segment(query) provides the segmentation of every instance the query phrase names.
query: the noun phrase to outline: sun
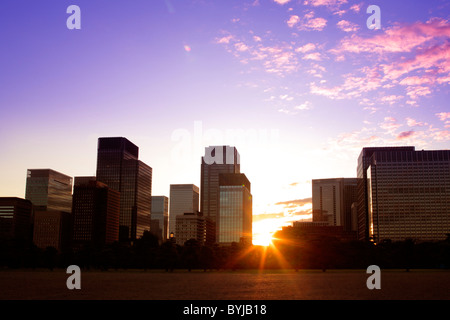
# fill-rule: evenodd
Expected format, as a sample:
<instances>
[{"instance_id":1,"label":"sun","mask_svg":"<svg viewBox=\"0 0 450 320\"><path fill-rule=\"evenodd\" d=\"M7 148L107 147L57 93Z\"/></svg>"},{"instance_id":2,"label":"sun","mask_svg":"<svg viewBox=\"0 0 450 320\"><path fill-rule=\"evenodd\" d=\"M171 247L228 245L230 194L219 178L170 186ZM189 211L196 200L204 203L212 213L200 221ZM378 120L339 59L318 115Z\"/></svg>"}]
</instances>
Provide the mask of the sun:
<instances>
[{"instance_id":1,"label":"sun","mask_svg":"<svg viewBox=\"0 0 450 320\"><path fill-rule=\"evenodd\" d=\"M272 244L272 240L273 232L264 232L262 233L254 234L253 237L253 245L265 246L269 246Z\"/></svg>"}]
</instances>

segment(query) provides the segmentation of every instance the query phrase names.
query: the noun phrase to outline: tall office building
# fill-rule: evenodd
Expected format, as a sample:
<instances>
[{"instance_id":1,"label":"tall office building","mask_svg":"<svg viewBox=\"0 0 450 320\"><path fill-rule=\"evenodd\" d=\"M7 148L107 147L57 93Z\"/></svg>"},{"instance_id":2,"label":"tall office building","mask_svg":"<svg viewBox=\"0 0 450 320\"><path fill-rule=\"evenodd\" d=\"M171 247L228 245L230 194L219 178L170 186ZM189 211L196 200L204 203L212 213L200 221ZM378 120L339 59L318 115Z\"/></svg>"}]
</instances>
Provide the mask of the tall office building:
<instances>
[{"instance_id":1,"label":"tall office building","mask_svg":"<svg viewBox=\"0 0 450 320\"><path fill-rule=\"evenodd\" d=\"M168 228L169 230L169 201L168 197L164 196L152 196L151 222L151 227L150 232L157 236L160 243L164 242L168 239L169 235Z\"/></svg>"},{"instance_id":2,"label":"tall office building","mask_svg":"<svg viewBox=\"0 0 450 320\"><path fill-rule=\"evenodd\" d=\"M63 251L68 248L70 237L70 215L72 208L72 178L66 175L50 169L27 169L26 192L26 199L31 201L33 205L32 223L33 223L33 243L40 248L53 247L59 251Z\"/></svg>"},{"instance_id":3,"label":"tall office building","mask_svg":"<svg viewBox=\"0 0 450 320\"><path fill-rule=\"evenodd\" d=\"M182 215L176 215L176 223L175 240L178 245L184 245L186 241L193 239L197 240L201 245L208 244L212 244L214 235L210 232L215 230L213 228L211 225L211 221L209 218L205 217L199 212L195 212L193 213L185 213Z\"/></svg>"},{"instance_id":4,"label":"tall office building","mask_svg":"<svg viewBox=\"0 0 450 320\"><path fill-rule=\"evenodd\" d=\"M204 216L210 218L215 223L216 233L216 241L218 238L218 233L220 229L219 209L220 201L219 197L220 193L219 186L219 175L225 173L240 173L240 155L235 147L225 146L210 146L205 148L205 156L202 157L201 170L201 184L200 188L201 194L201 211Z\"/></svg>"},{"instance_id":5,"label":"tall office building","mask_svg":"<svg viewBox=\"0 0 450 320\"><path fill-rule=\"evenodd\" d=\"M367 187L367 169L370 164L371 157L375 151L400 152L408 152L415 151L415 148L410 146L406 146L404 147L369 147L363 148L358 158L357 163L357 200L356 202L357 216L358 214L357 221L358 226L357 233L358 240L362 240L369 241L368 216Z\"/></svg>"},{"instance_id":6,"label":"tall office building","mask_svg":"<svg viewBox=\"0 0 450 320\"><path fill-rule=\"evenodd\" d=\"M32 205L31 201L15 197L0 197L0 239L18 239L26 241L31 240L32 231L31 226Z\"/></svg>"},{"instance_id":7,"label":"tall office building","mask_svg":"<svg viewBox=\"0 0 450 320\"><path fill-rule=\"evenodd\" d=\"M229 244L233 242L239 242L252 243L252 199L250 182L244 174L236 173L219 174L219 210L218 219L219 223L216 226L217 242L223 244Z\"/></svg>"},{"instance_id":8,"label":"tall office building","mask_svg":"<svg viewBox=\"0 0 450 320\"><path fill-rule=\"evenodd\" d=\"M70 244L70 213L62 211L50 211L52 210L42 211L37 210L34 214L34 218L33 241L36 246L42 249L46 249L48 247L53 247L59 252L63 252L69 248Z\"/></svg>"},{"instance_id":9,"label":"tall office building","mask_svg":"<svg viewBox=\"0 0 450 320\"><path fill-rule=\"evenodd\" d=\"M132 241L142 236L145 230L150 231L151 209L152 168L147 165L138 159L139 152L139 148L131 142L125 138L119 137L107 137L98 139L97 170L96 176L98 181L103 182L110 188L120 192L119 241Z\"/></svg>"},{"instance_id":10,"label":"tall office building","mask_svg":"<svg viewBox=\"0 0 450 320\"><path fill-rule=\"evenodd\" d=\"M194 213L199 211L199 188L193 184L170 184L170 192L169 223L169 235L173 232L177 238L176 231L176 217L185 213Z\"/></svg>"},{"instance_id":11,"label":"tall office building","mask_svg":"<svg viewBox=\"0 0 450 320\"><path fill-rule=\"evenodd\" d=\"M365 150L361 153L367 157L365 174L366 190L365 198L367 202L367 218L366 222L367 238L371 239L376 242L388 239L395 241L400 241L410 238L420 241L435 241L444 240L450 231L450 150L415 151L413 148L395 149L384 148Z\"/></svg>"},{"instance_id":12,"label":"tall office building","mask_svg":"<svg viewBox=\"0 0 450 320\"><path fill-rule=\"evenodd\" d=\"M42 211L50 210L54 211L71 212L72 202L72 178L66 175L50 169L27 169L26 192L25 198L31 201L36 209Z\"/></svg>"},{"instance_id":13,"label":"tall office building","mask_svg":"<svg viewBox=\"0 0 450 320\"><path fill-rule=\"evenodd\" d=\"M312 179L312 203L313 221L327 222L329 226L342 226L345 231L349 231L352 230L352 223L356 218L352 219L352 211L351 209L352 203L356 201L357 179L355 178L333 178L329 179Z\"/></svg>"},{"instance_id":14,"label":"tall office building","mask_svg":"<svg viewBox=\"0 0 450 320\"><path fill-rule=\"evenodd\" d=\"M74 186L72 216L72 247L76 249L88 245L94 248L100 249L106 245L119 240L119 224L120 196L119 192L112 189L100 182L96 181L96 177L75 177Z\"/></svg>"}]
</instances>

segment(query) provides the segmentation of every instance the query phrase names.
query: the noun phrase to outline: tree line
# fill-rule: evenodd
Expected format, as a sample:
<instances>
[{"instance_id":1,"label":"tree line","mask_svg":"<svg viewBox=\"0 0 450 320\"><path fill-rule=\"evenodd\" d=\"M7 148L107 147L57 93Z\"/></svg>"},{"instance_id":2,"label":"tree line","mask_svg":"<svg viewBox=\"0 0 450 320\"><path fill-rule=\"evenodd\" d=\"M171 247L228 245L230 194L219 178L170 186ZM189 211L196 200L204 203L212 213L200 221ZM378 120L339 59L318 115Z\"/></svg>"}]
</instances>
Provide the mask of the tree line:
<instances>
[{"instance_id":1,"label":"tree line","mask_svg":"<svg viewBox=\"0 0 450 320\"><path fill-rule=\"evenodd\" d=\"M76 251L59 252L53 247L41 249L30 243L14 240L0 241L0 268L47 268L51 270L55 268L65 268L69 265L75 264L84 269L110 270L129 269L160 269L170 272L180 269L190 270L199 269L204 271L217 270L265 269L274 269L287 268L296 270L307 269L364 269L373 264L377 265L381 268L392 268L409 270L415 268L433 269L438 268L450 268L450 234L445 240L437 242L416 242L410 239L395 242L387 240L377 244L360 241L342 241L333 237L301 238L284 238L276 234L272 246L266 247L237 243L226 246L216 245L204 245L193 239L187 241L181 246L169 240L159 245L157 237L148 232L131 244L116 242L97 249L87 245Z\"/></svg>"}]
</instances>

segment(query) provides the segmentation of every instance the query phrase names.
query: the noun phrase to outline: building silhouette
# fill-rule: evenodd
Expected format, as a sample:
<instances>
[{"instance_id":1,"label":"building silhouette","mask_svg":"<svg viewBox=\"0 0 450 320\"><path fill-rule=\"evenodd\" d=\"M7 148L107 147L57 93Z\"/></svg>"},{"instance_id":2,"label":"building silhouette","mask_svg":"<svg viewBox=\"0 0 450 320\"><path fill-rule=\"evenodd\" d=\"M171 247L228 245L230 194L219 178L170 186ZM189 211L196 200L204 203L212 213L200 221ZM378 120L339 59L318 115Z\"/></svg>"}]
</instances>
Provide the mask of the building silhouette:
<instances>
[{"instance_id":1,"label":"building silhouette","mask_svg":"<svg viewBox=\"0 0 450 320\"><path fill-rule=\"evenodd\" d=\"M201 173L200 200L201 206L200 210L204 216L210 218L215 225L216 233L216 242L218 238L220 227L219 210L220 200L219 175L225 173L240 173L240 155L235 147L225 146L210 146L205 148L205 154L202 158L201 169Z\"/></svg>"},{"instance_id":2,"label":"building silhouette","mask_svg":"<svg viewBox=\"0 0 450 320\"><path fill-rule=\"evenodd\" d=\"M139 148L127 139L122 137L105 137L98 139L97 168L96 176L98 181L104 183L110 188L119 192L120 196L119 235L119 241L133 241L143 235L144 231L150 231L151 209L152 168L138 159L139 153Z\"/></svg>"},{"instance_id":3,"label":"building silhouette","mask_svg":"<svg viewBox=\"0 0 450 320\"><path fill-rule=\"evenodd\" d=\"M218 223L216 226L217 242L220 244L230 244L234 242L239 242L252 243L252 204L251 185L245 174L239 173L223 173L219 175L219 206Z\"/></svg>"},{"instance_id":4,"label":"building silhouette","mask_svg":"<svg viewBox=\"0 0 450 320\"><path fill-rule=\"evenodd\" d=\"M28 169L27 172L25 198L31 201L36 210L45 211L49 210L54 211L71 212L72 202L72 186L73 178L51 169Z\"/></svg>"},{"instance_id":5,"label":"building silhouette","mask_svg":"<svg viewBox=\"0 0 450 320\"><path fill-rule=\"evenodd\" d=\"M168 197L164 196L152 196L151 222L151 226L150 231L153 234L158 237L159 243L161 243L167 240L169 236L169 201Z\"/></svg>"},{"instance_id":6,"label":"building silhouette","mask_svg":"<svg viewBox=\"0 0 450 320\"><path fill-rule=\"evenodd\" d=\"M199 211L199 189L196 185L192 184L170 184L170 195L169 199L170 203L169 212L169 234L173 233L177 239L178 235L176 233L176 217L181 216L185 213L195 213Z\"/></svg>"},{"instance_id":7,"label":"building silhouette","mask_svg":"<svg viewBox=\"0 0 450 320\"><path fill-rule=\"evenodd\" d=\"M358 224L357 236L359 240L363 240L368 241L369 239L368 208L367 193L367 170L370 164L371 158L374 152L378 151L393 152L410 152L415 151L415 147L406 146L401 147L369 147L363 148L358 158L357 163L357 198L356 205L358 216L357 218Z\"/></svg>"},{"instance_id":8,"label":"building silhouette","mask_svg":"<svg viewBox=\"0 0 450 320\"><path fill-rule=\"evenodd\" d=\"M32 223L33 225L33 242L38 247L44 249L51 246L61 252L69 248L70 234L70 215L72 207L72 177L63 174L51 169L28 169L26 183L26 199L31 201L33 205Z\"/></svg>"},{"instance_id":9,"label":"building silhouette","mask_svg":"<svg viewBox=\"0 0 450 320\"><path fill-rule=\"evenodd\" d=\"M299 244L306 240L319 241L330 241L335 240L344 241L353 241L356 239L355 232L349 231L345 231L343 226L330 225L327 221L296 221L290 226L282 227L281 231L277 232L277 237L288 239Z\"/></svg>"},{"instance_id":10,"label":"building silhouette","mask_svg":"<svg viewBox=\"0 0 450 320\"><path fill-rule=\"evenodd\" d=\"M321 222L325 221L330 226L342 226L345 231L357 230L353 226L355 225L354 221L357 219L356 215L352 216L352 205L357 199L357 178L332 178L330 179L312 179L312 209L313 221Z\"/></svg>"},{"instance_id":11,"label":"building silhouette","mask_svg":"<svg viewBox=\"0 0 450 320\"><path fill-rule=\"evenodd\" d=\"M11 239L22 240L27 242L31 240L32 232L32 225L31 221L33 208L31 201L25 199L14 197L0 197L0 240Z\"/></svg>"},{"instance_id":12,"label":"building silhouette","mask_svg":"<svg viewBox=\"0 0 450 320\"><path fill-rule=\"evenodd\" d=\"M386 240L401 241L409 238L418 241L438 241L445 240L450 231L450 150L416 151L412 148L395 149L381 148L363 150L362 154L365 158L365 172L362 176L366 183L365 193L366 205L366 223L367 237L375 242Z\"/></svg>"},{"instance_id":13,"label":"building silhouette","mask_svg":"<svg viewBox=\"0 0 450 320\"><path fill-rule=\"evenodd\" d=\"M213 243L214 235L214 230L210 218L204 217L199 211L191 213L185 213L182 215L176 215L176 225L175 238L176 244L180 245L184 245L186 241L194 239L201 245L208 245Z\"/></svg>"},{"instance_id":14,"label":"building silhouette","mask_svg":"<svg viewBox=\"0 0 450 320\"><path fill-rule=\"evenodd\" d=\"M75 177L74 183L73 204L71 220L72 240L71 244L73 249L77 250L87 246L96 249L100 249L107 245L119 240L119 224L120 202L120 193L108 187L107 185L97 181L95 177Z\"/></svg>"}]
</instances>

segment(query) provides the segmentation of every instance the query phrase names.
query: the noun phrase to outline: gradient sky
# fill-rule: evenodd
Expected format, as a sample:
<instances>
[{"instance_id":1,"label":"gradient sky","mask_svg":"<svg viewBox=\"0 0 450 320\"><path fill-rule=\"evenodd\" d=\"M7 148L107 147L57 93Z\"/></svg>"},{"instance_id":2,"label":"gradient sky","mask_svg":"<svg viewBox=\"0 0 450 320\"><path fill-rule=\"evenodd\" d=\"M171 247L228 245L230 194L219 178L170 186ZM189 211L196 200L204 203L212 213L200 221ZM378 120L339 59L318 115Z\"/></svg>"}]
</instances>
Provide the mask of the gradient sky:
<instances>
[{"instance_id":1,"label":"gradient sky","mask_svg":"<svg viewBox=\"0 0 450 320\"><path fill-rule=\"evenodd\" d=\"M450 144L450 105L448 99L450 76L450 2L443 0L416 1L286 0L139 0L39 1L1 0L0 5L0 196L24 197L27 168L51 168L71 176L95 175L97 138L103 136L124 136L140 147L140 158L153 168L153 194L169 196L169 184L192 183L200 186L200 160L206 146L223 144L236 146L241 156L241 170L251 180L254 199L255 230L272 229L310 215L311 178L356 177L356 160L363 146L413 145L418 149L448 149ZM81 30L68 30L66 8L73 3L81 8ZM381 30L368 29L366 22L370 15L365 10L373 3L381 8Z\"/></svg>"}]
</instances>

